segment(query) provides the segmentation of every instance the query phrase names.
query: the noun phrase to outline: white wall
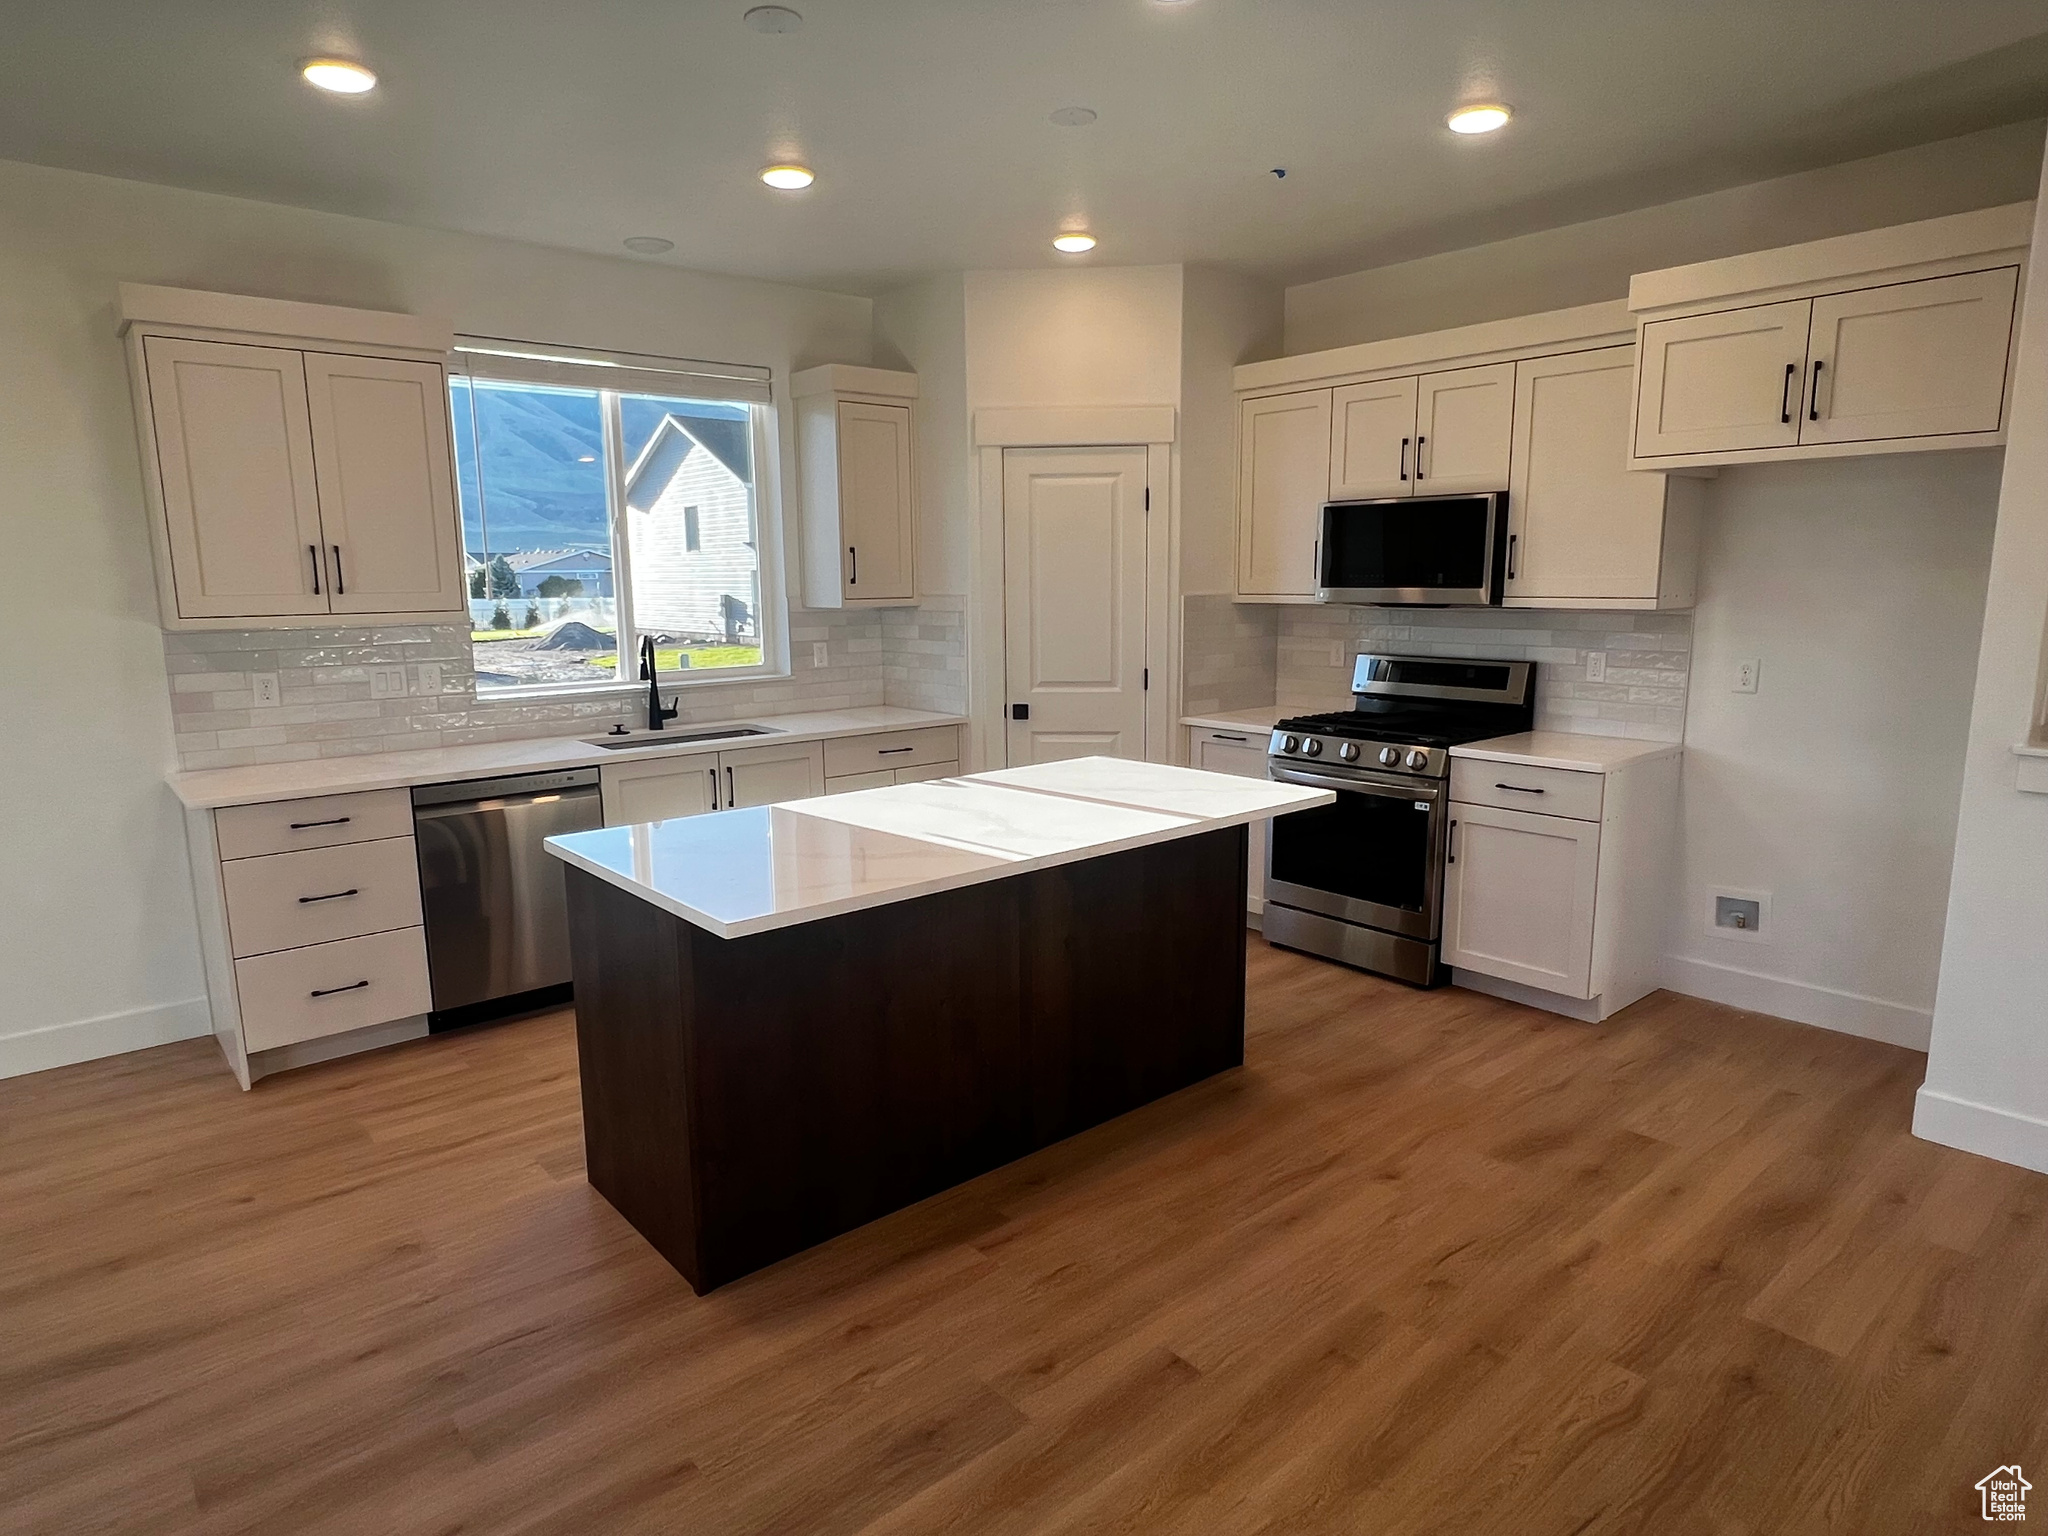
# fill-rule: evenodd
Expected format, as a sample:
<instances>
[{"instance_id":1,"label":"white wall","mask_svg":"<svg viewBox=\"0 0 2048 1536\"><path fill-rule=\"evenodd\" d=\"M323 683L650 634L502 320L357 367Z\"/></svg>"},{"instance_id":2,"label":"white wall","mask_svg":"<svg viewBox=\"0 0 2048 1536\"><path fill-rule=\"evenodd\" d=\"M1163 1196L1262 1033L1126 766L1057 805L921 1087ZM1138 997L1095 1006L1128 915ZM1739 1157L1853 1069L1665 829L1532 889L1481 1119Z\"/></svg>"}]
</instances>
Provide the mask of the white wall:
<instances>
[{"instance_id":1,"label":"white wall","mask_svg":"<svg viewBox=\"0 0 2048 1536\"><path fill-rule=\"evenodd\" d=\"M1189 267L1184 270L1181 344L1179 548L1180 585L1183 593L1226 593L1234 590L1235 439L1237 407L1231 371L1236 365L1281 354L1283 296L1278 286L1211 267Z\"/></svg>"},{"instance_id":2,"label":"white wall","mask_svg":"<svg viewBox=\"0 0 2048 1536\"><path fill-rule=\"evenodd\" d=\"M1078 266L1060 269L969 272L966 277L967 384L970 407L1177 404L1180 386L1182 270L1179 266L1115 267Z\"/></svg>"},{"instance_id":3,"label":"white wall","mask_svg":"<svg viewBox=\"0 0 2048 1536\"><path fill-rule=\"evenodd\" d=\"M1291 354L1625 297L1631 274L2031 198L2041 167L2043 125L2037 120L1504 241L1295 286L1286 294L1286 350Z\"/></svg>"},{"instance_id":4,"label":"white wall","mask_svg":"<svg viewBox=\"0 0 2048 1536\"><path fill-rule=\"evenodd\" d=\"M1709 485L1686 729L1681 870L1674 905L1668 982L1680 991L1925 1049L1930 1024L2001 456L1985 450L1731 468ZM1711 887L1769 893L1772 918L1760 941L1723 936L1706 925ZM1757 694L1731 692L1736 663L1761 660Z\"/></svg>"},{"instance_id":5,"label":"white wall","mask_svg":"<svg viewBox=\"0 0 2048 1536\"><path fill-rule=\"evenodd\" d=\"M2048 262L2037 260L2030 272L1972 711L1952 881L1927 1077L1916 1108L1915 1130L1921 1136L2048 1172L2048 793L2019 793L2014 745L2028 740L2040 704L2048 598ZM2036 256L2048 251L2048 184L2044 184L2033 237Z\"/></svg>"},{"instance_id":6,"label":"white wall","mask_svg":"<svg viewBox=\"0 0 2048 1536\"><path fill-rule=\"evenodd\" d=\"M13 791L0 809L0 913L0 1075L202 1031L201 984L180 819L161 777L172 759L164 658L157 628L132 417L113 310L116 283L128 280L444 315L468 332L771 365L783 379L795 365L869 359L869 301L412 228L0 162L0 537L11 558L5 620L19 640L6 674L0 768Z\"/></svg>"}]
</instances>

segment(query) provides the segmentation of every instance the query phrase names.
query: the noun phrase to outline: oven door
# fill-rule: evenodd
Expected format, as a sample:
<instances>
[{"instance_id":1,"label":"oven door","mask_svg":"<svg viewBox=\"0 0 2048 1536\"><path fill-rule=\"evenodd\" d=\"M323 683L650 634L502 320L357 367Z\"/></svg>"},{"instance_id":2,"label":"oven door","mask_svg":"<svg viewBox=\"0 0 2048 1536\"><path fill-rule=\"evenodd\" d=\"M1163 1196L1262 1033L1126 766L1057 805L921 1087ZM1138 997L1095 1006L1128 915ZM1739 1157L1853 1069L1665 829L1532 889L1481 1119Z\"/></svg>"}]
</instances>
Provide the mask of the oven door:
<instances>
[{"instance_id":1,"label":"oven door","mask_svg":"<svg viewBox=\"0 0 2048 1536\"><path fill-rule=\"evenodd\" d=\"M1272 821L1267 842L1266 900L1423 940L1439 938L1447 789L1442 783L1373 776L1352 777L1309 772L1275 763L1268 768L1271 780L1337 791L1334 804L1279 816Z\"/></svg>"}]
</instances>

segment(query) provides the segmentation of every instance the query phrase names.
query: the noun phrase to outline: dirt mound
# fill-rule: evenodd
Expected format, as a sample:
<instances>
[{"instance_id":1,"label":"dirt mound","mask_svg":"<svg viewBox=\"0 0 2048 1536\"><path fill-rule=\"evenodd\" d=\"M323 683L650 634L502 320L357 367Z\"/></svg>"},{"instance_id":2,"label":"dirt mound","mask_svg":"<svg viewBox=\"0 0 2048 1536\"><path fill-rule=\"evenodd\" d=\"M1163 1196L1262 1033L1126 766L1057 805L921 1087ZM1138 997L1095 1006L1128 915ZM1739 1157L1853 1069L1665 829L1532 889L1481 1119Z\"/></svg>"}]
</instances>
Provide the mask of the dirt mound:
<instances>
[{"instance_id":1,"label":"dirt mound","mask_svg":"<svg viewBox=\"0 0 2048 1536\"><path fill-rule=\"evenodd\" d=\"M615 636L599 631L579 621L570 620L562 623L544 638L535 642L531 649L551 651L607 651L616 649Z\"/></svg>"}]
</instances>

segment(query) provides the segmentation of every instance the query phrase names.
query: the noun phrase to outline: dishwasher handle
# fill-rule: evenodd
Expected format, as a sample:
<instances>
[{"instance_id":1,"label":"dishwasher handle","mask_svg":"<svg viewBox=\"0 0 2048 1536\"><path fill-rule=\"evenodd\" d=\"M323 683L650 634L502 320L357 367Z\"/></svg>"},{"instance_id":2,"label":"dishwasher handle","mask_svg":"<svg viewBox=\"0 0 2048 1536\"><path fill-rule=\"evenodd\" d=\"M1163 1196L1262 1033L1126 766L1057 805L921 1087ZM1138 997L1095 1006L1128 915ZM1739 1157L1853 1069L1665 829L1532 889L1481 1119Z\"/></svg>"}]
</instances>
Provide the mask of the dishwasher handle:
<instances>
[{"instance_id":1,"label":"dishwasher handle","mask_svg":"<svg viewBox=\"0 0 2048 1536\"><path fill-rule=\"evenodd\" d=\"M576 802L601 798L601 789L594 785L475 799L452 801L434 805L415 805L414 821L425 821L553 802Z\"/></svg>"}]
</instances>

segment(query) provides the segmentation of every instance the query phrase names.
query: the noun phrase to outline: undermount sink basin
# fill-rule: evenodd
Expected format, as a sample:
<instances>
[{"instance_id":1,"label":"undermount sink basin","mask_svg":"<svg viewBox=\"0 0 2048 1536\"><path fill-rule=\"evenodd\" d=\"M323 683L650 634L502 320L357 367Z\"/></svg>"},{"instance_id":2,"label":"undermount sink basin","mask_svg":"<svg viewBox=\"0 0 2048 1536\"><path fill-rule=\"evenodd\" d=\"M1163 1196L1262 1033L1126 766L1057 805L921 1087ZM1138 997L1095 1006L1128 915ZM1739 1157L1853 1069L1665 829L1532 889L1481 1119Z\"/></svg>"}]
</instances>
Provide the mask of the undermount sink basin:
<instances>
[{"instance_id":1,"label":"undermount sink basin","mask_svg":"<svg viewBox=\"0 0 2048 1536\"><path fill-rule=\"evenodd\" d=\"M678 746L777 734L777 728L748 724L653 732L644 730L584 739L586 743L608 750L643 749Z\"/></svg>"}]
</instances>

